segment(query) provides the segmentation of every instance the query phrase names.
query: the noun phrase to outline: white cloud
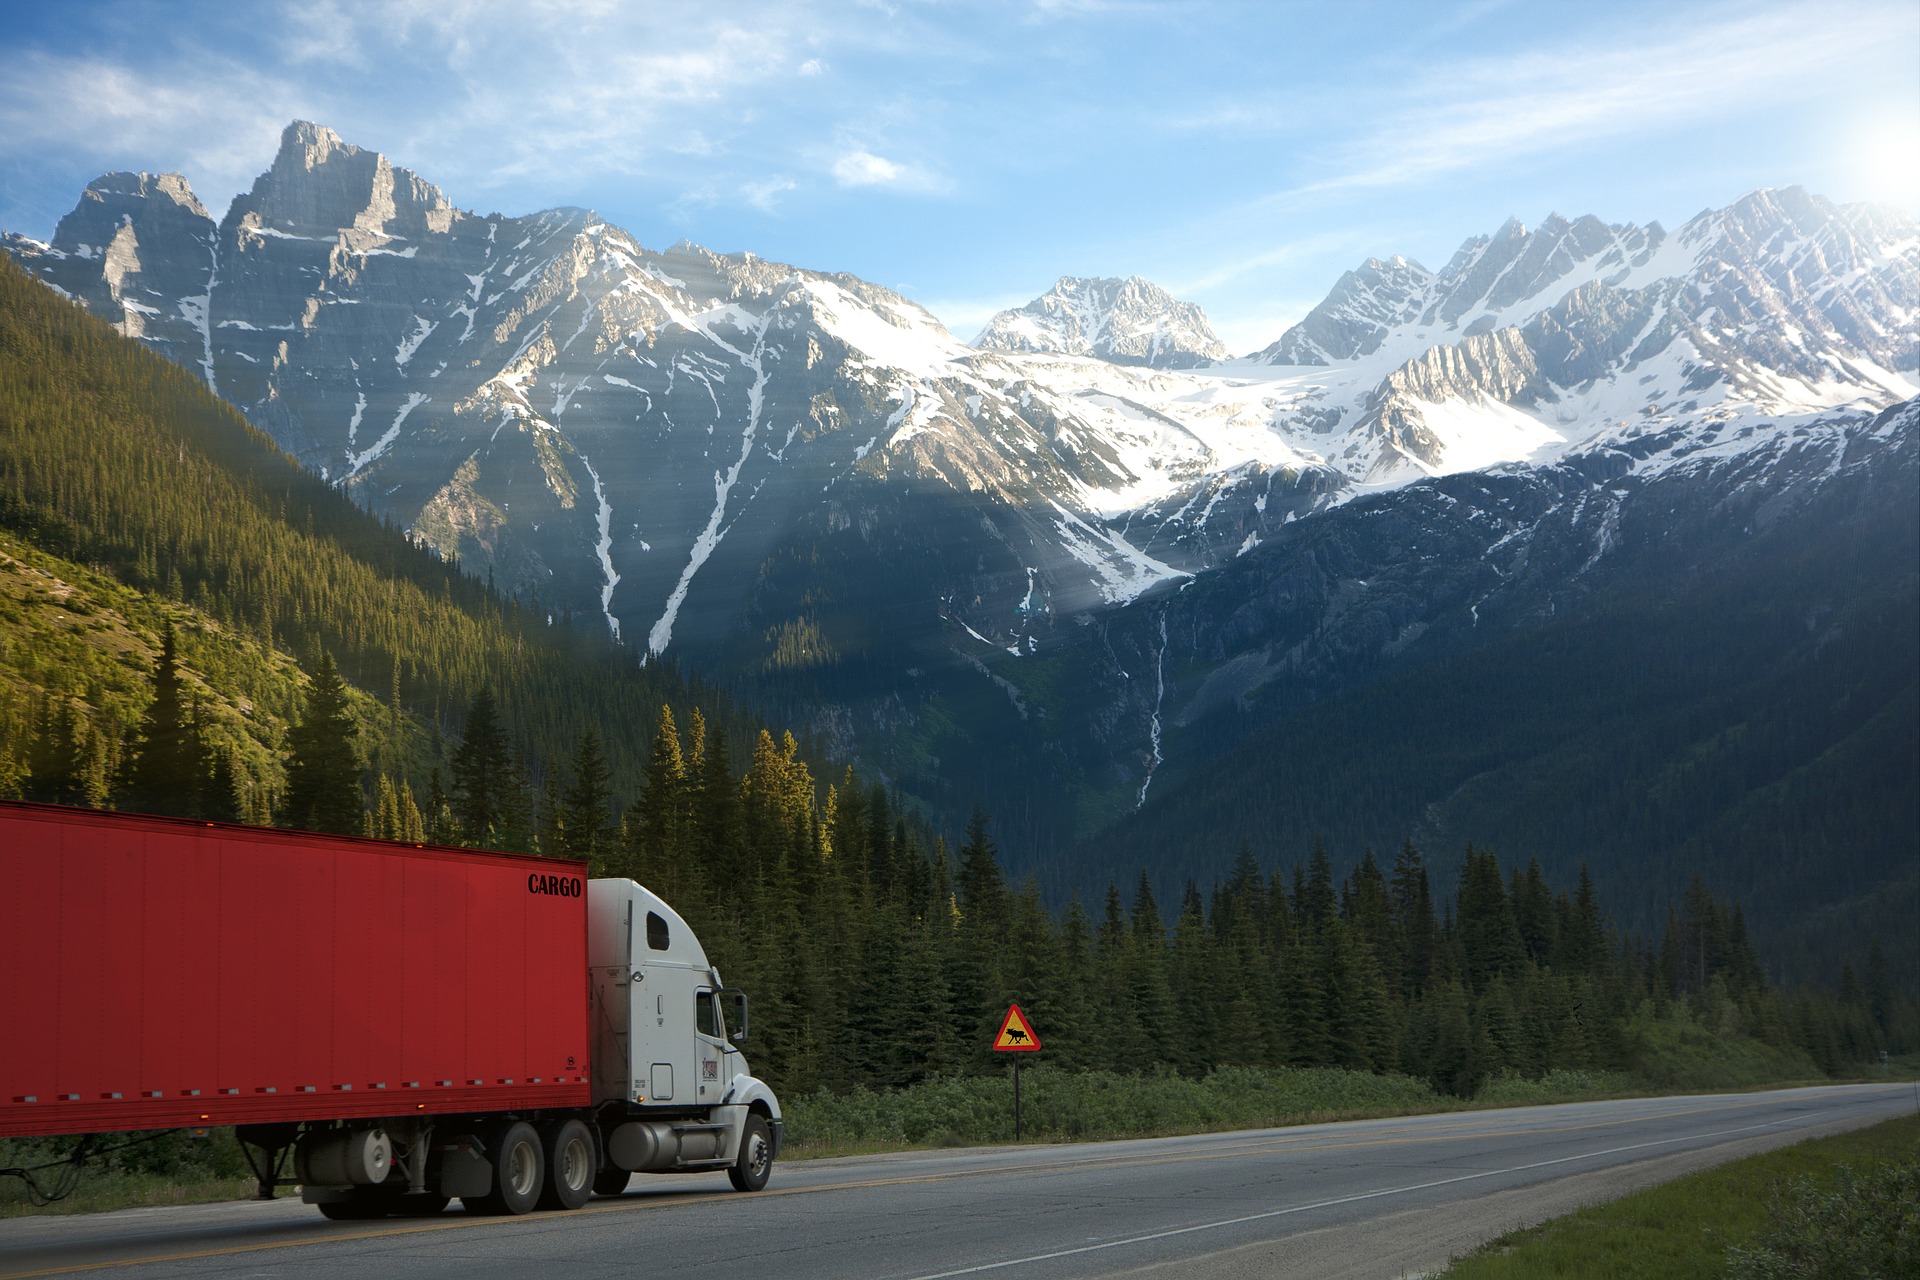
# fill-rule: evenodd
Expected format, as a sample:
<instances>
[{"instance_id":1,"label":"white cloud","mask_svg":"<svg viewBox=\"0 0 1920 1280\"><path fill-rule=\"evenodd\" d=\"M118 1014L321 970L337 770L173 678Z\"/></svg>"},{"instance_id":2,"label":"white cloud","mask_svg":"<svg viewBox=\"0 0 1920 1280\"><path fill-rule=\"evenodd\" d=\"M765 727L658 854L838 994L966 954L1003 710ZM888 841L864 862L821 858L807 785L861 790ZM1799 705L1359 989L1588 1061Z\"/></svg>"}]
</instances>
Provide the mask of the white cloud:
<instances>
[{"instance_id":1,"label":"white cloud","mask_svg":"<svg viewBox=\"0 0 1920 1280\"><path fill-rule=\"evenodd\" d=\"M740 195L748 204L764 212L771 213L775 211L778 195L796 189L796 185L792 180L782 177L776 177L767 180L744 183L740 188Z\"/></svg>"},{"instance_id":2,"label":"white cloud","mask_svg":"<svg viewBox=\"0 0 1920 1280\"><path fill-rule=\"evenodd\" d=\"M1601 139L1663 133L1735 113L1759 101L1787 97L1812 89L1823 91L1863 59L1874 59L1892 42L1910 41L1910 21L1898 7L1793 7L1706 25L1694 20L1662 32L1637 30L1630 44L1600 49L1535 49L1520 55L1456 63L1413 89L1405 102L1331 155L1330 172L1295 189L1292 194L1398 187L1520 156Z\"/></svg>"},{"instance_id":3,"label":"white cloud","mask_svg":"<svg viewBox=\"0 0 1920 1280\"><path fill-rule=\"evenodd\" d=\"M274 153L278 136L289 120L308 115L307 103L284 83L227 59L209 55L193 77L139 70L102 58L65 56L34 50L13 53L9 76L0 79L0 133L16 156L37 152L66 164L80 161L93 170L128 168L175 170L184 173L216 218L232 196L249 186Z\"/></svg>"},{"instance_id":4,"label":"white cloud","mask_svg":"<svg viewBox=\"0 0 1920 1280\"><path fill-rule=\"evenodd\" d=\"M902 191L938 193L950 190L950 183L919 167L890 160L862 147L857 147L840 154L831 164L831 172L837 184L844 188L884 188Z\"/></svg>"},{"instance_id":5,"label":"white cloud","mask_svg":"<svg viewBox=\"0 0 1920 1280\"><path fill-rule=\"evenodd\" d=\"M903 167L861 148L843 155L833 163L832 173L840 185L850 187L897 185L907 173Z\"/></svg>"},{"instance_id":6,"label":"white cloud","mask_svg":"<svg viewBox=\"0 0 1920 1280\"><path fill-rule=\"evenodd\" d=\"M810 58L800 64L796 71L803 76L816 76L824 73L825 67L824 63L818 58Z\"/></svg>"}]
</instances>

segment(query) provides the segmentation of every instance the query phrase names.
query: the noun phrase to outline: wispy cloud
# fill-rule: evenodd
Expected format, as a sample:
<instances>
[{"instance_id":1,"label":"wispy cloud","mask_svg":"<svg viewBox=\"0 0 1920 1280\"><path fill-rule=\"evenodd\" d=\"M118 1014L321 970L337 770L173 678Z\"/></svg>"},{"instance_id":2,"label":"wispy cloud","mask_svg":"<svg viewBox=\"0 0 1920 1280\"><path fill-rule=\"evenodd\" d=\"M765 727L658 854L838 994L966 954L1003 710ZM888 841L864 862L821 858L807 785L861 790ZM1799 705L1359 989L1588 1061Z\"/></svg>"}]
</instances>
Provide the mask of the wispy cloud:
<instances>
[{"instance_id":1,"label":"wispy cloud","mask_svg":"<svg viewBox=\"0 0 1920 1280\"><path fill-rule=\"evenodd\" d=\"M833 160L830 171L837 185L848 188L887 188L904 191L929 192L945 190L947 183L920 167L887 159L864 148L856 148L844 152Z\"/></svg>"},{"instance_id":2,"label":"wispy cloud","mask_svg":"<svg viewBox=\"0 0 1920 1280\"><path fill-rule=\"evenodd\" d=\"M778 197L784 193L796 189L796 182L784 177L778 177L745 183L740 186L740 195L748 204L767 213L775 212Z\"/></svg>"},{"instance_id":3,"label":"wispy cloud","mask_svg":"<svg viewBox=\"0 0 1920 1280\"><path fill-rule=\"evenodd\" d=\"M1636 30L1631 41L1608 49L1535 49L1513 56L1459 62L1419 83L1375 124L1321 157L1322 173L1283 194L1293 195L1399 187L1513 158L1602 139L1666 133L1736 113L1757 99L1790 97L1810 85L1823 89L1862 57L1894 43L1910 43L1911 21L1904 9L1886 6L1792 8L1704 24L1695 21L1665 33Z\"/></svg>"},{"instance_id":4,"label":"wispy cloud","mask_svg":"<svg viewBox=\"0 0 1920 1280\"><path fill-rule=\"evenodd\" d=\"M833 50L869 48L888 35L873 20L803 0L737 0L725 6L607 0L300 0L236 12L206 3L167 41L125 40L79 54L8 49L9 74L0 83L0 129L15 152L37 147L109 167L123 155L178 163L216 196L229 194L263 166L279 128L296 115L318 120L435 177L468 201L525 186L575 192L599 179L651 175L663 188L684 190L705 180L738 149L753 153L762 169L805 159L806 136L792 119L768 129L766 111L788 102L811 114L811 137L839 128L856 108L822 91ZM923 168L901 164L888 181L897 187L934 186ZM756 184L740 196L764 208L784 189Z\"/></svg>"},{"instance_id":5,"label":"wispy cloud","mask_svg":"<svg viewBox=\"0 0 1920 1280\"><path fill-rule=\"evenodd\" d=\"M186 174L218 213L224 200L250 183L273 153L276 138L288 120L308 113L308 101L284 83L224 57L208 54L198 77L136 69L110 59L29 50L12 55L9 75L0 80L0 134L16 154L87 156L100 168L127 166L174 169Z\"/></svg>"}]
</instances>

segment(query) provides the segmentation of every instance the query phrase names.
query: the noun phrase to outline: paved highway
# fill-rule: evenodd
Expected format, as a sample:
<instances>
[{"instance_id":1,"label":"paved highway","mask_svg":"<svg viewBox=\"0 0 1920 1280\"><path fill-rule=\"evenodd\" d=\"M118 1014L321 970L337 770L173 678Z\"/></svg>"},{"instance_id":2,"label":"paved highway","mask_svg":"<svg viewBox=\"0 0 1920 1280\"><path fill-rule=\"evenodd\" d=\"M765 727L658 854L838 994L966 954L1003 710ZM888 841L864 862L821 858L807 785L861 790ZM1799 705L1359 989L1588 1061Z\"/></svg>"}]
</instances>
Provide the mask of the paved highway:
<instances>
[{"instance_id":1,"label":"paved highway","mask_svg":"<svg viewBox=\"0 0 1920 1280\"><path fill-rule=\"evenodd\" d=\"M1097 1275L1391 1277L1419 1273L1504 1230L1735 1156L1916 1111L1915 1085L1870 1085L1564 1105L1109 1143L976 1149L780 1163L766 1192L738 1195L717 1175L636 1178L628 1194L574 1211L514 1219L468 1218L456 1208L436 1219L332 1224L292 1199L0 1221L0 1278L101 1271L136 1277L318 1275L355 1271L410 1279L564 1274L570 1277L881 1277L922 1280L975 1276L1030 1280Z\"/></svg>"}]
</instances>

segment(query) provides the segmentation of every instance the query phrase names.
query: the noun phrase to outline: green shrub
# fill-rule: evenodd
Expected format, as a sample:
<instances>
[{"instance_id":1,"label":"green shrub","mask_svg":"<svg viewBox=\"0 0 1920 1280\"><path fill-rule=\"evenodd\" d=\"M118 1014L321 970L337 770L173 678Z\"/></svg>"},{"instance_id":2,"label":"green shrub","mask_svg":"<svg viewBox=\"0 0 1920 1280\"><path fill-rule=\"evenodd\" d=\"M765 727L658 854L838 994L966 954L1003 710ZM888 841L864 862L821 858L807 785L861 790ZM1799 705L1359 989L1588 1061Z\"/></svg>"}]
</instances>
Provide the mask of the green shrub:
<instances>
[{"instance_id":1,"label":"green shrub","mask_svg":"<svg viewBox=\"0 0 1920 1280\"><path fill-rule=\"evenodd\" d=\"M1735 1280L1853 1280L1858 1277L1907 1277L1920 1275L1920 1158L1909 1162L1881 1164L1860 1174L1845 1164L1836 1170L1831 1185L1823 1186L1811 1176L1796 1177L1774 1196L1770 1224L1754 1247L1728 1250L1729 1275Z\"/></svg>"},{"instance_id":2,"label":"green shrub","mask_svg":"<svg viewBox=\"0 0 1920 1280\"><path fill-rule=\"evenodd\" d=\"M1748 1036L1700 1025L1677 1007L1673 1015L1660 1017L1644 1006L1628 1023L1633 1073L1658 1088L1707 1091L1751 1088L1795 1080L1808 1081L1825 1079L1825 1075L1803 1049L1779 1047Z\"/></svg>"},{"instance_id":3,"label":"green shrub","mask_svg":"<svg viewBox=\"0 0 1920 1280\"><path fill-rule=\"evenodd\" d=\"M1554 1070L1535 1080L1507 1074L1487 1081L1474 1096L1477 1103L1518 1106L1628 1094L1644 1088L1644 1083L1622 1073L1584 1070Z\"/></svg>"},{"instance_id":4,"label":"green shrub","mask_svg":"<svg viewBox=\"0 0 1920 1280\"><path fill-rule=\"evenodd\" d=\"M1038 1141L1086 1140L1222 1129L1273 1126L1335 1116L1432 1107L1441 1102L1424 1080L1330 1068L1290 1069L1222 1068L1199 1080L1166 1071L1140 1075L1068 1071L1042 1066L1025 1070L1022 1082L1022 1136ZM823 1090L787 1103L787 1139L803 1151L891 1146L956 1145L1010 1140L1012 1133L1012 1082L1009 1074L979 1077L941 1077L902 1090L876 1091L861 1087L840 1094Z\"/></svg>"},{"instance_id":5,"label":"green shrub","mask_svg":"<svg viewBox=\"0 0 1920 1280\"><path fill-rule=\"evenodd\" d=\"M100 1153L89 1157L76 1177L63 1163L77 1146L78 1138L0 1139L0 1169L37 1169L32 1175L38 1188L63 1195L50 1206L39 1205L27 1182L17 1177L0 1177L0 1217L40 1212L83 1212L137 1205L183 1203L236 1197L247 1193L254 1181L231 1129L220 1128L198 1138L183 1130L100 1135L90 1146Z\"/></svg>"}]
</instances>

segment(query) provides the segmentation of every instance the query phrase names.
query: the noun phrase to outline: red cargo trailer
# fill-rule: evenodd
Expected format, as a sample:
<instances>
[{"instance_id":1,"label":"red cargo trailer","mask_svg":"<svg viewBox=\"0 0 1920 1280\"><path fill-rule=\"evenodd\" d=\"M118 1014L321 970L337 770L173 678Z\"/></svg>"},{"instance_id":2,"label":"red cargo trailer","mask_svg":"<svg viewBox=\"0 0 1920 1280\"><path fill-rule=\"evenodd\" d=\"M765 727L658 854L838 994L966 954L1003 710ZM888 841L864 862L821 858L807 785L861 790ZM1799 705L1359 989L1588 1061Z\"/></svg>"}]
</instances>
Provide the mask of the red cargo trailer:
<instances>
[{"instance_id":1,"label":"red cargo trailer","mask_svg":"<svg viewBox=\"0 0 1920 1280\"><path fill-rule=\"evenodd\" d=\"M589 1106L585 865L578 862L10 803L0 806L0 1029L0 1135L52 1135L200 1125Z\"/></svg>"},{"instance_id":2,"label":"red cargo trailer","mask_svg":"<svg viewBox=\"0 0 1920 1280\"><path fill-rule=\"evenodd\" d=\"M233 1124L266 1196L288 1183L333 1219L441 1212L453 1197L486 1214L577 1207L595 1193L617 1194L633 1172L725 1171L742 1191L764 1187L781 1141L779 1102L735 1046L746 1037L746 996L734 992L735 1031L725 1029L721 979L683 919L647 889L626 879L587 880L584 863L0 801L0 1137Z\"/></svg>"}]
</instances>

